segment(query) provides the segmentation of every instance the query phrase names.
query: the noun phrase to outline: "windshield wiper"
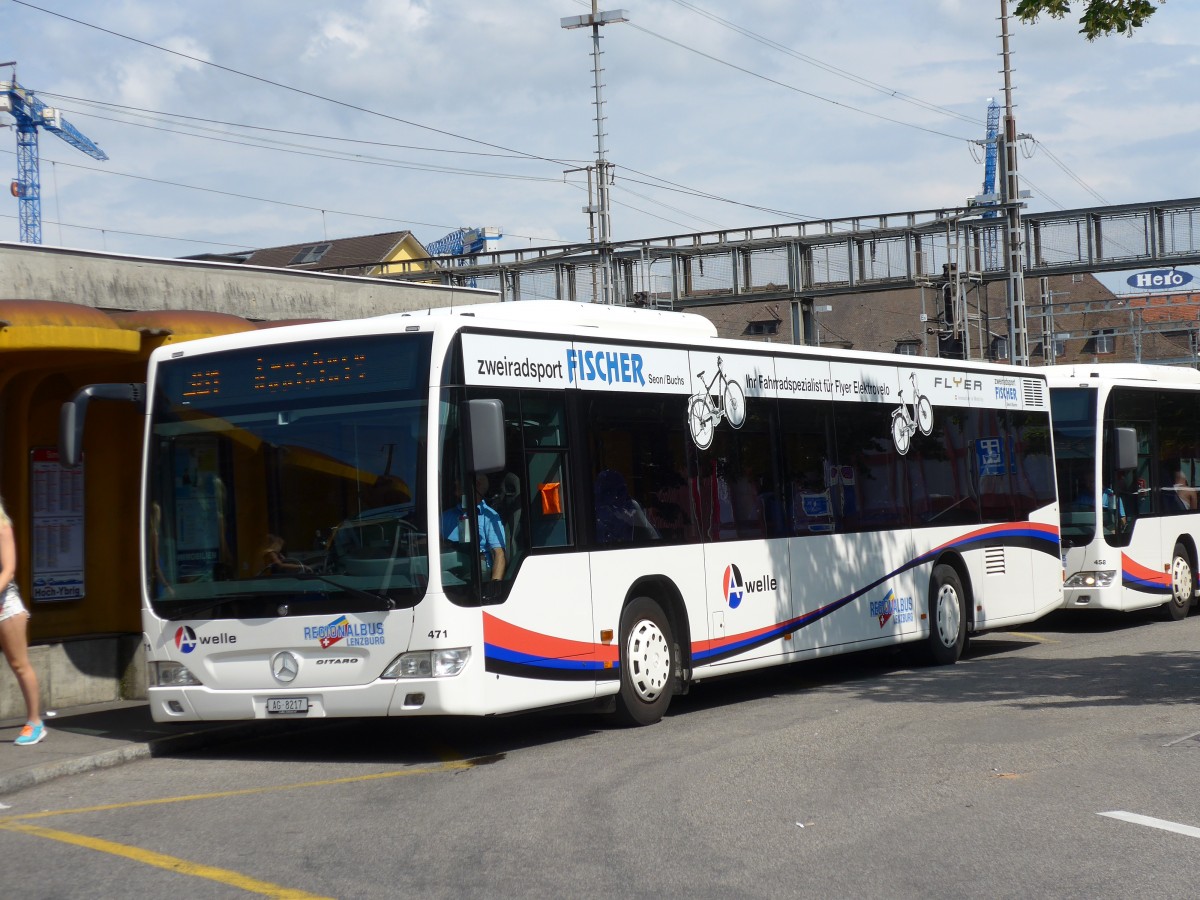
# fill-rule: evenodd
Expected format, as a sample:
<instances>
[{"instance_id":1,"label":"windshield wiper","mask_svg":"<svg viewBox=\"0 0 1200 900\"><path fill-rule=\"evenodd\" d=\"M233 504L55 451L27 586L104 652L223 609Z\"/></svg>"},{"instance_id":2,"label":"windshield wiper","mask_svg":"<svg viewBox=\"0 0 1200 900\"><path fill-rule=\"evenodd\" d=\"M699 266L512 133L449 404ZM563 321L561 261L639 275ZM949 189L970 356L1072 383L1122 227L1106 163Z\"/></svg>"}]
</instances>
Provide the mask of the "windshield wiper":
<instances>
[{"instance_id":1,"label":"windshield wiper","mask_svg":"<svg viewBox=\"0 0 1200 900\"><path fill-rule=\"evenodd\" d=\"M396 608L395 600L385 594L378 594L339 582L318 573L306 572L291 573L293 578L304 581L311 580L317 580L333 586L361 599L366 599L381 604L383 610L392 610Z\"/></svg>"}]
</instances>

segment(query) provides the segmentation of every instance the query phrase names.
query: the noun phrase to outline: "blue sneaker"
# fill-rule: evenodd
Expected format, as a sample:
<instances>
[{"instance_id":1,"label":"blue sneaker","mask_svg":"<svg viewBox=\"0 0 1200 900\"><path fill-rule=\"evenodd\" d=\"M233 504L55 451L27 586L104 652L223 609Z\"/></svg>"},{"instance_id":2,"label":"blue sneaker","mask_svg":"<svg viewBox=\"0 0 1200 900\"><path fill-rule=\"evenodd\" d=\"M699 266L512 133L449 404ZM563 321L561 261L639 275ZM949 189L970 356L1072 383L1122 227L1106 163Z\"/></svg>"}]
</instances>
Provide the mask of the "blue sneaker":
<instances>
[{"instance_id":1,"label":"blue sneaker","mask_svg":"<svg viewBox=\"0 0 1200 900\"><path fill-rule=\"evenodd\" d=\"M45 739L47 734L44 723L35 724L27 722L18 737L14 740L14 744L18 746L27 746L36 744Z\"/></svg>"}]
</instances>

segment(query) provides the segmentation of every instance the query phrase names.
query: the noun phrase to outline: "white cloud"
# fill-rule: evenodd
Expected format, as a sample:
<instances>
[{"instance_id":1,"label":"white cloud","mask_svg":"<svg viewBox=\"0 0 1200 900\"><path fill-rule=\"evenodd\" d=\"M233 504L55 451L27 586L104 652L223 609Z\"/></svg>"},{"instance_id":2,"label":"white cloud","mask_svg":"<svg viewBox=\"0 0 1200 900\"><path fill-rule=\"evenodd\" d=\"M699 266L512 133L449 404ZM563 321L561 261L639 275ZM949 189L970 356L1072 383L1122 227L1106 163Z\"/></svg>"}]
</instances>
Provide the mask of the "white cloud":
<instances>
[{"instance_id":1,"label":"white cloud","mask_svg":"<svg viewBox=\"0 0 1200 900\"><path fill-rule=\"evenodd\" d=\"M175 36L160 40L159 44L176 53L168 54L149 49L141 49L119 57L115 63L115 82L120 102L141 108L160 109L169 106L176 93L179 77L184 74L192 76L202 73L205 67L199 60L208 61L208 54L198 41L185 36Z\"/></svg>"},{"instance_id":2,"label":"white cloud","mask_svg":"<svg viewBox=\"0 0 1200 900\"><path fill-rule=\"evenodd\" d=\"M311 61L316 60L331 64L344 57L353 60L365 55L372 47L371 32L364 22L335 14L321 26L319 33L312 38L304 54L304 58Z\"/></svg>"}]
</instances>

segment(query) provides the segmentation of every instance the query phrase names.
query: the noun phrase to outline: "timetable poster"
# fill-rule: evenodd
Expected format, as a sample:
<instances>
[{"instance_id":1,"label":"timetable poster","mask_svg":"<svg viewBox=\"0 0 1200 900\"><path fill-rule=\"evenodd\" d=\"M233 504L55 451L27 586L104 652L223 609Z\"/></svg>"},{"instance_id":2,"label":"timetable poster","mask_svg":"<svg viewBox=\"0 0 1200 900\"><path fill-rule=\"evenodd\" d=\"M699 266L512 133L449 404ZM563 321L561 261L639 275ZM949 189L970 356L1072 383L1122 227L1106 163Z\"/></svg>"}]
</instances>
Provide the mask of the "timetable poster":
<instances>
[{"instance_id":1,"label":"timetable poster","mask_svg":"<svg viewBox=\"0 0 1200 900\"><path fill-rule=\"evenodd\" d=\"M84 567L84 469L82 464L74 468L61 466L57 449L42 447L31 449L31 503L33 534L32 545L32 600L41 602L78 600L85 596Z\"/></svg>"}]
</instances>

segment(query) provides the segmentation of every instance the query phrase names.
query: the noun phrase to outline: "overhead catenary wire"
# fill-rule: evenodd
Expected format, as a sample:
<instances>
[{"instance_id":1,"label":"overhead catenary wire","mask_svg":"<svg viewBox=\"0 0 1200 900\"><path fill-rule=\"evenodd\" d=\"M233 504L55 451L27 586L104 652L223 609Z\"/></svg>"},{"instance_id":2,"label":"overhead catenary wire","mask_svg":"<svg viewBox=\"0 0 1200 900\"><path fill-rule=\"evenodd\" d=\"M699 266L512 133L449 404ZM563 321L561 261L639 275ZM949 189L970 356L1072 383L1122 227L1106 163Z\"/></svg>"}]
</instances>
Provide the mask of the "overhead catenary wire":
<instances>
[{"instance_id":1,"label":"overhead catenary wire","mask_svg":"<svg viewBox=\"0 0 1200 900\"><path fill-rule=\"evenodd\" d=\"M341 159L352 162L367 162L402 168L408 167L450 174L463 174L548 182L560 180L555 178L460 169L356 154L345 153L265 138L259 144L232 139L229 132L201 125L191 126L219 136L197 134L104 116L84 110L60 107L78 117L87 117L233 144L270 150L281 149L285 152L299 152L306 155L316 155L320 158ZM521 160L528 159L517 155L425 148L407 145L271 128L191 116L177 116L186 120L273 133L366 145L438 152L446 152L488 157ZM150 121L172 124L176 114L125 106L43 91L43 95L144 115ZM693 213L617 185L632 195L717 228L717 223ZM638 212L683 227L687 225L627 204L620 204ZM568 181L572 186L583 187Z\"/></svg>"},{"instance_id":2,"label":"overhead catenary wire","mask_svg":"<svg viewBox=\"0 0 1200 900\"><path fill-rule=\"evenodd\" d=\"M431 164L391 161L359 154L342 154L317 148L309 148L305 152L283 142L266 141L262 144L239 141L229 137L220 137L162 128L137 122L128 122L81 110L69 110L75 115L86 116L133 126L261 149L270 149L304 155L355 162L372 163L397 168L410 168L419 170L455 174L557 183L562 179L555 177L523 175L513 173L494 173L435 166ZM742 207L785 217L819 219L819 216L792 212L741 202L689 187L625 166L615 166L652 180L624 179L631 183ZM647 201L677 212L681 211L659 200L636 194ZM680 223L634 207L629 207L650 216L676 224ZM73 98L78 102L92 102L108 106L118 106L104 101L92 101L81 98ZM236 123L219 122L233 127L248 128L257 127ZM708 220L690 213L684 213L709 224L715 224ZM505 156L516 161L529 157ZM45 91L48 96L65 96ZM175 113L158 113L167 116L175 116ZM284 132L291 134L305 134L300 132ZM102 173L108 170L91 169ZM405 146L383 144L383 146ZM372 144L381 142L362 142ZM184 117L194 119L199 117Z\"/></svg>"},{"instance_id":3,"label":"overhead catenary wire","mask_svg":"<svg viewBox=\"0 0 1200 900\"><path fill-rule=\"evenodd\" d=\"M183 237L129 231L111 228L104 228L51 220L44 220L44 224L49 224L65 228L84 230L107 234L137 237L196 244L200 244L231 248L238 252L252 252L252 248L241 245L199 238ZM19 217L6 214L0 214L0 218L15 220Z\"/></svg>"},{"instance_id":4,"label":"overhead catenary wire","mask_svg":"<svg viewBox=\"0 0 1200 900\"><path fill-rule=\"evenodd\" d=\"M202 65L211 67L221 71L324 102L452 138L561 166L569 164L565 161L507 147L502 145L428 125L350 102L334 98L198 57L116 31L22 0L11 0L16 4L125 40Z\"/></svg>"},{"instance_id":5,"label":"overhead catenary wire","mask_svg":"<svg viewBox=\"0 0 1200 900\"><path fill-rule=\"evenodd\" d=\"M477 177L545 182L550 183L559 181L559 178L512 173L466 169L411 161L389 159L382 157L348 153L264 139L262 143L235 139L229 136L221 137L214 135L180 131L139 122L131 122L81 111L64 109L74 115L93 118L141 128L234 145L326 159L404 169Z\"/></svg>"},{"instance_id":6,"label":"overhead catenary wire","mask_svg":"<svg viewBox=\"0 0 1200 900\"><path fill-rule=\"evenodd\" d=\"M882 121L934 135L966 142L968 138L877 113L812 92L729 61L686 44L631 23L625 23L634 29L685 50L768 83L831 105Z\"/></svg>"},{"instance_id":7,"label":"overhead catenary wire","mask_svg":"<svg viewBox=\"0 0 1200 900\"><path fill-rule=\"evenodd\" d=\"M797 51L707 11L687 0L671 0L677 5L773 49L897 100L912 104L931 112L975 124L980 124L976 118L958 112L947 107L925 101ZM1102 203L1108 203L1101 196L1051 152L1044 142L1034 141L1062 171L1084 190ZM670 42L713 60L785 87L789 86L681 44L649 30L634 26L648 34ZM833 103L839 102L811 92L801 91L807 95ZM844 104L838 104L870 116L875 114ZM921 127L914 124L888 118L887 120L912 127Z\"/></svg>"},{"instance_id":8,"label":"overhead catenary wire","mask_svg":"<svg viewBox=\"0 0 1200 900\"><path fill-rule=\"evenodd\" d=\"M378 215L340 210L283 200L261 197L230 191L193 185L105 168L105 169L62 161L55 161L57 165L173 187L225 196L260 203L265 203L316 212L401 224L451 230L460 226L417 221ZM541 237L514 234L510 236L540 241ZM0 149L0 153L15 155L15 151L11 151Z\"/></svg>"},{"instance_id":9,"label":"overhead catenary wire","mask_svg":"<svg viewBox=\"0 0 1200 900\"><path fill-rule=\"evenodd\" d=\"M312 138L328 141L416 151L520 160L542 161L541 159L514 152L503 153L413 145L351 137L285 129L157 110L43 90L38 90L38 95L86 104L133 115L137 115L157 121L183 120L188 123L193 122L204 123L193 127L202 128L213 125L299 137ZM99 116L78 109L75 114ZM564 160L576 164L584 164L582 160Z\"/></svg>"},{"instance_id":10,"label":"overhead catenary wire","mask_svg":"<svg viewBox=\"0 0 1200 900\"><path fill-rule=\"evenodd\" d=\"M495 155L552 163L558 166L568 165L572 162L550 156L509 147L418 122L357 104L351 103L198 57L116 31L22 0L12 0L18 5L71 22L181 58L200 65L209 66L228 73L325 102L413 127L501 152ZM883 116L788 84L698 50L638 25L632 25L636 30L751 76L839 107L897 125L915 129L956 140L967 141L963 137L887 116ZM842 69L825 64L776 43L720 18L722 23L753 39L816 65L905 102L913 102L925 109L972 122L974 119L917 99L901 92L889 89ZM673 190L691 196L784 216L799 218L819 218L815 216L793 214L780 210L732 200L714 193L688 188L642 173L655 181L632 182L644 184L659 190ZM444 166L445 174L479 174ZM701 15L711 16L694 5L675 1ZM470 152L452 150L447 148L427 148L431 152ZM666 205L652 198L646 198L648 202ZM438 171L433 166L425 171ZM531 179L536 176L517 176ZM494 177L506 177L502 174Z\"/></svg>"},{"instance_id":11,"label":"overhead catenary wire","mask_svg":"<svg viewBox=\"0 0 1200 900\"><path fill-rule=\"evenodd\" d=\"M1102 204L1107 206L1108 202L1103 196L1088 185L1073 172L1053 153L1049 149L1043 142L1034 139L1033 143L1035 147L1045 153L1048 158L1069 177L1084 190Z\"/></svg>"},{"instance_id":12,"label":"overhead catenary wire","mask_svg":"<svg viewBox=\"0 0 1200 900\"><path fill-rule=\"evenodd\" d=\"M803 53L734 23L685 0L671 0L677 5L786 55L894 99L974 125L981 124L978 118L914 97L899 90L883 85L844 69Z\"/></svg>"},{"instance_id":13,"label":"overhead catenary wire","mask_svg":"<svg viewBox=\"0 0 1200 900\"><path fill-rule=\"evenodd\" d=\"M610 200L611 203L627 208L659 220L684 228L688 228L688 225L639 208L627 203L617 200ZM566 182L571 186L585 192L587 191L587 186L572 182Z\"/></svg>"},{"instance_id":14,"label":"overhead catenary wire","mask_svg":"<svg viewBox=\"0 0 1200 900\"><path fill-rule=\"evenodd\" d=\"M119 32L22 0L12 0L19 5L93 29L100 32L229 73L325 102L454 138L564 167L570 167L570 162L512 148L416 122L356 104L340 100L217 63ZM868 112L778 81L725 61L633 24L637 30L753 76L835 105L860 112L871 117L914 128L958 140L967 139ZM790 215L782 211L740 202L709 192L677 186L673 189L689 195L780 215ZM649 186L664 187L643 182Z\"/></svg>"}]
</instances>

